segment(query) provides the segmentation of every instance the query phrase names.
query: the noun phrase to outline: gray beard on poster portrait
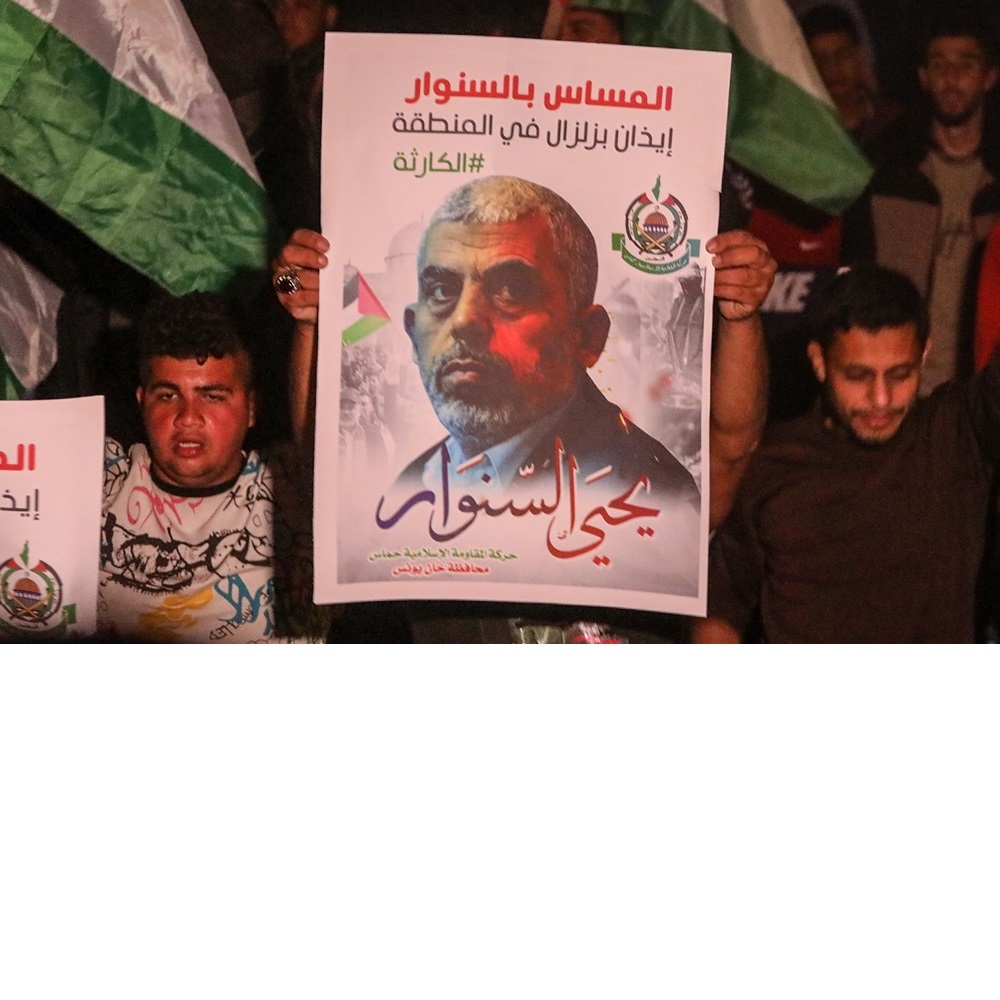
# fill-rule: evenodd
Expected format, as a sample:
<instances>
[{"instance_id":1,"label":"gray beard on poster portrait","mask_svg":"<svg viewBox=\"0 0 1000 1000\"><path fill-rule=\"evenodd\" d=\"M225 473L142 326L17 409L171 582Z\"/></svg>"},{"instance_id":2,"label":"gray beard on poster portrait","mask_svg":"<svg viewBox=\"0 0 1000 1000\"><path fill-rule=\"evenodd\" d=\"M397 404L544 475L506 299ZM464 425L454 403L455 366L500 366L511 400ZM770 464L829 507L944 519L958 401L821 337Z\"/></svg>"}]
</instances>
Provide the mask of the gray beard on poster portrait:
<instances>
[{"instance_id":1,"label":"gray beard on poster portrait","mask_svg":"<svg viewBox=\"0 0 1000 1000\"><path fill-rule=\"evenodd\" d=\"M509 487L512 493L527 492L538 493L550 487L555 473L557 438L566 456L572 456L579 468L578 477L581 482L609 466L612 471L600 480L605 490L610 486L618 493L626 491L644 478L648 481L650 491L637 491L636 498L689 504L697 510L701 496L693 477L680 461L661 444L626 418L620 409L603 395L589 377L584 376L578 391L553 428L515 461L521 470L531 469L530 475L517 475ZM415 458L398 477L397 486L408 489L421 487L432 464L437 468L440 449L451 439L445 438Z\"/></svg>"}]
</instances>

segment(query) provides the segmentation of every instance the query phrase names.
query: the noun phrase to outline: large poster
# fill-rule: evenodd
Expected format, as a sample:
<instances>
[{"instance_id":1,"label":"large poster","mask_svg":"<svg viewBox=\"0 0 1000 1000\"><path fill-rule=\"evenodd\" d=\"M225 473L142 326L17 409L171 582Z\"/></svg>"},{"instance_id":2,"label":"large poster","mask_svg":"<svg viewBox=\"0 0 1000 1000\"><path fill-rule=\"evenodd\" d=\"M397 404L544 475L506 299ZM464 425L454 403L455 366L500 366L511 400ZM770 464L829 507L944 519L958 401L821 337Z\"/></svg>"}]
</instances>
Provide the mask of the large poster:
<instances>
[{"instance_id":1,"label":"large poster","mask_svg":"<svg viewBox=\"0 0 1000 1000\"><path fill-rule=\"evenodd\" d=\"M91 636L95 632L101 514L102 461L104 451L103 398L91 397L74 399L0 402L0 641L61 640Z\"/></svg>"},{"instance_id":2,"label":"large poster","mask_svg":"<svg viewBox=\"0 0 1000 1000\"><path fill-rule=\"evenodd\" d=\"M326 36L322 208L331 264L322 272L317 414L316 597L320 602L402 598L513 600L627 607L704 614L707 532L707 412L713 272L703 245L717 230L729 80L729 54L526 40L335 34Z\"/></svg>"}]
</instances>

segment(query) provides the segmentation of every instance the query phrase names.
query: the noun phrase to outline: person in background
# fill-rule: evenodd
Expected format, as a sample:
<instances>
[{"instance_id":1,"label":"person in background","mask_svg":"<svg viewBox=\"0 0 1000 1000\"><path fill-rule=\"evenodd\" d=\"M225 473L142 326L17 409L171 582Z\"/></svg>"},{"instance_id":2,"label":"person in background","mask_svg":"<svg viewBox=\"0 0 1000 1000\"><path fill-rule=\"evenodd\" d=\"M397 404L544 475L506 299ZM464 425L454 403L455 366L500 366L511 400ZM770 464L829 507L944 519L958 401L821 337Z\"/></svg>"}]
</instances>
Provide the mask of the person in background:
<instances>
[{"instance_id":1,"label":"person in background","mask_svg":"<svg viewBox=\"0 0 1000 1000\"><path fill-rule=\"evenodd\" d=\"M288 53L300 52L322 41L323 34L334 29L338 15L338 6L329 0L269 0L271 10Z\"/></svg>"},{"instance_id":2,"label":"person in background","mask_svg":"<svg viewBox=\"0 0 1000 1000\"><path fill-rule=\"evenodd\" d=\"M320 160L322 97L325 33L334 29L338 18L338 6L329 0L269 0L270 8L289 57L293 89L293 99L300 127L305 135L310 167L318 179Z\"/></svg>"},{"instance_id":3,"label":"person in background","mask_svg":"<svg viewBox=\"0 0 1000 1000\"><path fill-rule=\"evenodd\" d=\"M858 39L862 60L866 70L874 81L878 57L870 24L870 19L863 0L786 0L787 5L797 20L801 23L804 16L817 6L835 6L851 20L852 32Z\"/></svg>"},{"instance_id":4,"label":"person in background","mask_svg":"<svg viewBox=\"0 0 1000 1000\"><path fill-rule=\"evenodd\" d=\"M998 77L991 39L979 17L961 7L940 9L927 29L918 71L924 101L882 134L875 157L878 166L867 194L865 219L871 254L878 263L902 272L912 280L929 305L931 343L920 391L927 395L939 384L971 371L976 279L982 247L1000 211L1000 143L985 105Z\"/></svg>"},{"instance_id":5,"label":"person in background","mask_svg":"<svg viewBox=\"0 0 1000 1000\"><path fill-rule=\"evenodd\" d=\"M865 234L864 201L860 199L842 213L834 216L806 204L760 178L743 172L741 192L749 214L746 227L766 242L780 265L795 268L832 268L866 259L870 252ZM809 4L799 20L803 36L846 131L869 157L880 135L901 113L900 107L882 98L875 87L874 76L863 47L857 22L843 5L836 3Z\"/></svg>"},{"instance_id":6,"label":"person in background","mask_svg":"<svg viewBox=\"0 0 1000 1000\"><path fill-rule=\"evenodd\" d=\"M549 0L510 0L497 4L479 3L468 0L413 0L406 4L374 4L358 0L340 0L337 31L465 35L537 38L541 35Z\"/></svg>"},{"instance_id":7,"label":"person in background","mask_svg":"<svg viewBox=\"0 0 1000 1000\"><path fill-rule=\"evenodd\" d=\"M857 24L844 8L834 3L824 3L809 8L800 18L801 29L818 71L845 127L861 148L867 151L872 143L899 114L901 109L898 105L883 98L878 91L873 72L866 61Z\"/></svg>"},{"instance_id":8,"label":"person in background","mask_svg":"<svg viewBox=\"0 0 1000 1000\"><path fill-rule=\"evenodd\" d=\"M797 14L804 39L845 129L867 155L877 137L898 114L900 109L879 96L857 18L840 2L791 4ZM746 170L735 171L738 193L748 214L746 227L765 241L781 266L792 268L833 268L864 257L854 249L867 243L853 234L860 208L853 206L843 213L831 215L805 203Z\"/></svg>"},{"instance_id":9,"label":"person in background","mask_svg":"<svg viewBox=\"0 0 1000 1000\"><path fill-rule=\"evenodd\" d=\"M611 44L622 44L622 14L618 11L577 5L571 2L566 4L563 11L559 36L561 40Z\"/></svg>"}]
</instances>

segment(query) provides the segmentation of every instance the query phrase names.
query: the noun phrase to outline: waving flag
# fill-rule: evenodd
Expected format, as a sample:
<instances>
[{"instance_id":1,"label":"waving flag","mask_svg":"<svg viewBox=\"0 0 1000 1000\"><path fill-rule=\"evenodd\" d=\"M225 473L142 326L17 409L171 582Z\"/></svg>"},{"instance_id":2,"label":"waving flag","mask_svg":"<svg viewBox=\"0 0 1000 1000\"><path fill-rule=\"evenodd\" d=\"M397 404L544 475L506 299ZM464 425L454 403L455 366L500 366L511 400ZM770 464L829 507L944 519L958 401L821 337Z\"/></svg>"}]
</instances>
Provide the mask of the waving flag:
<instances>
[{"instance_id":1,"label":"waving flag","mask_svg":"<svg viewBox=\"0 0 1000 1000\"><path fill-rule=\"evenodd\" d=\"M733 161L803 201L831 214L839 213L858 197L870 178L873 169L843 127L818 74L795 18L783 0L573 0L574 5L623 13L625 40L632 44L729 52L733 54L726 152Z\"/></svg>"},{"instance_id":2,"label":"waving flag","mask_svg":"<svg viewBox=\"0 0 1000 1000\"><path fill-rule=\"evenodd\" d=\"M270 213L267 199L229 104L208 65L204 52L178 0L0 0L0 172L74 224L94 241L174 293L222 288L237 272L262 269L267 262Z\"/></svg>"}]
</instances>

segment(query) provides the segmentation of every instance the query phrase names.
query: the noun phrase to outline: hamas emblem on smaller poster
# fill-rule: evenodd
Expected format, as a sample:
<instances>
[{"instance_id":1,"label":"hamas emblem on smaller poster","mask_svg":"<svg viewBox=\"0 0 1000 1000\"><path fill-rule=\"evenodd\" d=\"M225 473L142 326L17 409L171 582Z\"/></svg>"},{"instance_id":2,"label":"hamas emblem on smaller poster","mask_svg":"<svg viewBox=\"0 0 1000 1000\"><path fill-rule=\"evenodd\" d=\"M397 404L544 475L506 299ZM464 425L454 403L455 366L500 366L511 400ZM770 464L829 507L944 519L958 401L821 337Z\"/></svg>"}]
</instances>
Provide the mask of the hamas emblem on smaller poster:
<instances>
[{"instance_id":1,"label":"hamas emblem on smaller poster","mask_svg":"<svg viewBox=\"0 0 1000 1000\"><path fill-rule=\"evenodd\" d=\"M687 241L688 217L683 204L672 195L660 196L661 178L658 177L652 189L639 195L629 205L625 215L625 233L612 234L612 248L621 254L624 261L634 268L649 274L666 274L679 270L700 253L700 240Z\"/></svg>"},{"instance_id":2,"label":"hamas emblem on smaller poster","mask_svg":"<svg viewBox=\"0 0 1000 1000\"><path fill-rule=\"evenodd\" d=\"M0 633L52 633L53 627L60 633L75 620L75 606L66 606L57 623L52 621L63 606L63 586L59 576L53 567L43 561L38 561L32 566L29 560L29 547L27 542L19 557L11 557L0 564Z\"/></svg>"}]
</instances>

